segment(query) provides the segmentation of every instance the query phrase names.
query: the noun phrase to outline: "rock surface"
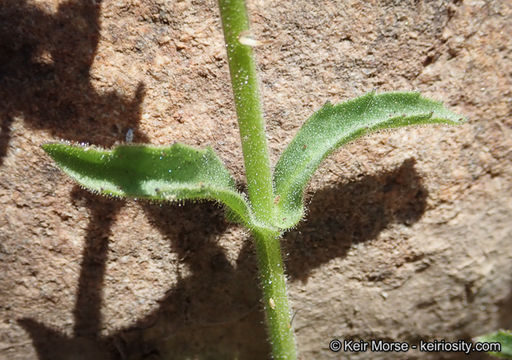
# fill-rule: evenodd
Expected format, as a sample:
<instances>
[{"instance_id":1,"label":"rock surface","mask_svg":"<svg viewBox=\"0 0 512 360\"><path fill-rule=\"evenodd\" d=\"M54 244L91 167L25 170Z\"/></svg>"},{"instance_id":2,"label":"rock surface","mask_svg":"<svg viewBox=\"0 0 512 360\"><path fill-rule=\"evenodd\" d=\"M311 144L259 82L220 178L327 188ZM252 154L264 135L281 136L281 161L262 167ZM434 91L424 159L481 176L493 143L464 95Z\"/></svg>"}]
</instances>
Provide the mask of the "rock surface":
<instances>
[{"instance_id":1,"label":"rock surface","mask_svg":"<svg viewBox=\"0 0 512 360\"><path fill-rule=\"evenodd\" d=\"M253 251L247 232L224 221L222 210L211 204L161 205L100 198L78 188L56 168L38 145L62 139L108 147L122 142L131 128L136 142L167 144L177 141L200 147L212 146L243 187L243 164L216 1L124 0L1 0L0 9L0 359L265 359L268 353ZM301 359L466 359L458 353L384 353L334 354L327 349L332 338L380 339L413 343L431 339L465 340L499 328L512 328L512 37L512 3L508 1L359 1L285 1L251 0L249 4L254 37L264 44L256 48L273 163L304 120L326 101L339 102L372 90L418 90L468 117L468 123L459 127L426 127L385 132L359 140L330 156L315 176L308 190L309 211L305 222L285 236L284 241L295 327ZM470 359L484 359L487 355L473 354Z\"/></svg>"}]
</instances>

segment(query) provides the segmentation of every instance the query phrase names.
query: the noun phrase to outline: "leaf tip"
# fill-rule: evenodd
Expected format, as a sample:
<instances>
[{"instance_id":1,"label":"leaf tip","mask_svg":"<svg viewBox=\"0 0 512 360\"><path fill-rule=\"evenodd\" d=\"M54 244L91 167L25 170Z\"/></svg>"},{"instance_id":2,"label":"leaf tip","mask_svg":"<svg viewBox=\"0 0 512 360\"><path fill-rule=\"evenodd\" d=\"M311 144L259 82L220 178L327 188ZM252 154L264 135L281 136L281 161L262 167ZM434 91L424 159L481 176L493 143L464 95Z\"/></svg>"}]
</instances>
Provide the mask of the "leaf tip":
<instances>
[{"instance_id":1,"label":"leaf tip","mask_svg":"<svg viewBox=\"0 0 512 360\"><path fill-rule=\"evenodd\" d=\"M43 143L45 144L41 144L40 146L44 151L48 153L50 151L51 147L51 145L50 147L51 143Z\"/></svg>"},{"instance_id":2,"label":"leaf tip","mask_svg":"<svg viewBox=\"0 0 512 360\"><path fill-rule=\"evenodd\" d=\"M49 155L53 157L53 154L57 151L59 147L63 145L63 144L56 142L48 142L40 145L43 150Z\"/></svg>"}]
</instances>

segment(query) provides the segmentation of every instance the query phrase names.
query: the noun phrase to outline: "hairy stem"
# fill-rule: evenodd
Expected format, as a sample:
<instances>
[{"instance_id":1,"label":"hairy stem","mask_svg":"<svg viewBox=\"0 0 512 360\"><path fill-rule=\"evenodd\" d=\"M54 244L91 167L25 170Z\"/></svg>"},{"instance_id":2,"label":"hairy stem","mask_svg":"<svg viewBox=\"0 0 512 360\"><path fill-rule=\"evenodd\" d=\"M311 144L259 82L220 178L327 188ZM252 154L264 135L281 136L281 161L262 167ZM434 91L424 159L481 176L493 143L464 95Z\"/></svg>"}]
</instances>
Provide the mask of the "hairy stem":
<instances>
[{"instance_id":1,"label":"hairy stem","mask_svg":"<svg viewBox=\"0 0 512 360\"><path fill-rule=\"evenodd\" d=\"M271 173L264 122L261 109L257 75L251 47L242 43L244 38L249 37L249 22L244 0L219 0L219 5L225 39L232 84L244 157L249 197L256 217L266 223L270 222L274 208L273 203L273 193Z\"/></svg>"},{"instance_id":2,"label":"hairy stem","mask_svg":"<svg viewBox=\"0 0 512 360\"><path fill-rule=\"evenodd\" d=\"M291 324L291 315L286 290L286 282L279 240L280 232L271 229L276 212L275 208L271 173L264 122L260 101L256 69L250 44L249 21L244 0L219 0L219 5L225 38L233 90L239 125L247 179L249 198L256 218L263 223L263 227L252 228L252 232L258 260L265 312L274 359L294 360L297 358L295 340Z\"/></svg>"},{"instance_id":3,"label":"hairy stem","mask_svg":"<svg viewBox=\"0 0 512 360\"><path fill-rule=\"evenodd\" d=\"M277 232L255 229L253 233L260 274L261 282L263 290L263 299L267 324L272 348L272 354L275 359L292 360L297 359L295 339L291 322L291 314L286 289L286 281L281 253L279 237L281 235Z\"/></svg>"}]
</instances>

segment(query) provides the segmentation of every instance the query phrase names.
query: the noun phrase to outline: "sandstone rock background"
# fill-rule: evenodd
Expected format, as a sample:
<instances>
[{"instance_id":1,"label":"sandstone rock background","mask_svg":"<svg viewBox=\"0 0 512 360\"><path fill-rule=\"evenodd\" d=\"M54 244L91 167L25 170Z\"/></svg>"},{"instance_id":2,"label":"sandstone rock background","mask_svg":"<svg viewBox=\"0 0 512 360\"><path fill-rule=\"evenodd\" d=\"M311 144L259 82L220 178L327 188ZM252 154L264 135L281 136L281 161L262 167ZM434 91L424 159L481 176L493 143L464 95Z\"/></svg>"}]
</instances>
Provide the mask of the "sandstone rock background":
<instances>
[{"instance_id":1,"label":"sandstone rock background","mask_svg":"<svg viewBox=\"0 0 512 360\"><path fill-rule=\"evenodd\" d=\"M243 188L243 166L216 1L117 0L1 0L0 5L0 314L0 359L264 359L268 354L252 248L246 231L224 221L222 211L212 204L188 204L182 207L103 199L81 190L59 172L38 145L61 139L107 146L122 142L128 129L134 129L135 141L164 144L180 141L194 146L213 146ZM332 337L377 338L414 343L422 339L467 339L501 327L512 328L512 39L512 3L508 1L358 1L287 1L251 0L249 4L254 36L265 43L257 50L272 158L274 162L304 120L326 101L339 102L372 90L418 90L468 117L468 123L459 127L426 127L385 132L358 141L333 154L314 177L308 192L309 211L307 221L284 237L290 292L301 359L340 359L326 348ZM362 354L346 356L352 359L458 359L458 354Z\"/></svg>"}]
</instances>

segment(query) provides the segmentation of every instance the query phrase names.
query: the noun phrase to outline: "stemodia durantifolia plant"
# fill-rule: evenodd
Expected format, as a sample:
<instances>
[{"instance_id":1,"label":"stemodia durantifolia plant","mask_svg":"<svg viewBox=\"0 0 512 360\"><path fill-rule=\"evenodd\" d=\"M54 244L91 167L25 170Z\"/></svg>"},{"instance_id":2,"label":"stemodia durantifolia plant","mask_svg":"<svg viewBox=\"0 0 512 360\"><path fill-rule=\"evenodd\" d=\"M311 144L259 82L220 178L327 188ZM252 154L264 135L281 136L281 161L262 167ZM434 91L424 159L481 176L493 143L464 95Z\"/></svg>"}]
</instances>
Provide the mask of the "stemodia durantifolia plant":
<instances>
[{"instance_id":1,"label":"stemodia durantifolia plant","mask_svg":"<svg viewBox=\"0 0 512 360\"><path fill-rule=\"evenodd\" d=\"M93 147L74 146L64 143L51 143L43 145L44 150L50 155L62 170L85 188L102 195L163 201L214 200L225 206L228 219L244 224L251 232L258 261L266 320L274 359L297 359L297 354L286 288L285 274L279 240L287 230L295 227L304 215L304 189L323 159L339 147L366 134L382 129L425 124L460 124L464 119L446 109L441 103L424 98L418 93L397 92L378 94L373 92L347 102L335 105L327 103L307 120L284 151L273 170L270 163L255 64L251 47L256 41L249 37L249 22L244 0L219 0L219 4L242 146L247 184L247 195L238 191L229 172L211 148L197 149L181 144L164 147L145 145L122 145L109 150Z\"/></svg>"}]
</instances>

